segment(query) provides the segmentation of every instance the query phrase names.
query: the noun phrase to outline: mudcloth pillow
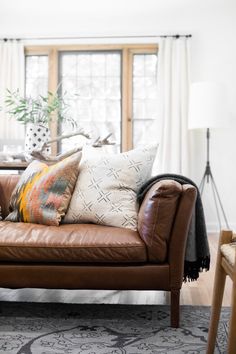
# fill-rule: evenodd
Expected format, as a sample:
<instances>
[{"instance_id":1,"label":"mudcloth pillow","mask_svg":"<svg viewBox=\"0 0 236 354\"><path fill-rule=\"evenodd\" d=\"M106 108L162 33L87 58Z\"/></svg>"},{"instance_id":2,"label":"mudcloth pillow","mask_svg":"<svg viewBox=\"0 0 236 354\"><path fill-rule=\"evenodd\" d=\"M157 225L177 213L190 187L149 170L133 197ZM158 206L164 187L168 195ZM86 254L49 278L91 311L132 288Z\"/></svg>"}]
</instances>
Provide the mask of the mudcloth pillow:
<instances>
[{"instance_id":1,"label":"mudcloth pillow","mask_svg":"<svg viewBox=\"0 0 236 354\"><path fill-rule=\"evenodd\" d=\"M91 223L112 226L129 228L135 230L137 229L137 208L136 195L137 191L146 180L150 177L153 163L156 153L157 146L151 146L144 148L138 148L125 153L106 155L101 157L89 158L81 163L79 176L67 213L63 221L65 223Z\"/></svg>"},{"instance_id":2,"label":"mudcloth pillow","mask_svg":"<svg viewBox=\"0 0 236 354\"><path fill-rule=\"evenodd\" d=\"M81 153L76 153L61 161L53 165L49 166L47 164L34 160L27 168L22 175L12 194L10 202L10 213L5 220L17 222L19 221L24 222L35 223L49 225L59 225L61 219L66 213L74 188L78 176L79 168L79 164L81 157Z\"/></svg>"}]
</instances>

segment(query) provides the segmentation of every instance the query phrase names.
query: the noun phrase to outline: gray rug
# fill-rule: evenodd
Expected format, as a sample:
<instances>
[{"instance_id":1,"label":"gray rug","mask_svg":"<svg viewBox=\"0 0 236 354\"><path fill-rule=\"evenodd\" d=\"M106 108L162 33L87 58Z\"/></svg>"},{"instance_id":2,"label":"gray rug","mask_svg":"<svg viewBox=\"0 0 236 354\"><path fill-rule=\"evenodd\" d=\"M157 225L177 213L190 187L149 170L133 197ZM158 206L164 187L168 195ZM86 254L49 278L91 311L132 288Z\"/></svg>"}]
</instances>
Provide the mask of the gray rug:
<instances>
[{"instance_id":1,"label":"gray rug","mask_svg":"<svg viewBox=\"0 0 236 354\"><path fill-rule=\"evenodd\" d=\"M92 304L88 305L39 303L19 303L1 302L2 312L0 316L0 354L7 354L132 354L183 353L190 354L205 353L210 311L210 307L181 306L181 328L173 329L169 327L169 306L141 305L100 305ZM227 328L229 316L229 308L223 308L215 353L226 353L227 333Z\"/></svg>"}]
</instances>

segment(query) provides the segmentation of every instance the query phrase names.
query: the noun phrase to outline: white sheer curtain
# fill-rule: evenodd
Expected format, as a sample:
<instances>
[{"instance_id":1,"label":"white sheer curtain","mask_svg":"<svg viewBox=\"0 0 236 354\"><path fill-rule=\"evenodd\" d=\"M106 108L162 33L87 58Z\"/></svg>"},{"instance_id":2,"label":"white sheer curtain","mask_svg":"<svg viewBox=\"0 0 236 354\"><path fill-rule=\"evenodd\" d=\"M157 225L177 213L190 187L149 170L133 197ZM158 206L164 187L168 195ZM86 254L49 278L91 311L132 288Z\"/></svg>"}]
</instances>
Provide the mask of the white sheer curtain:
<instances>
[{"instance_id":1,"label":"white sheer curtain","mask_svg":"<svg viewBox=\"0 0 236 354\"><path fill-rule=\"evenodd\" d=\"M188 112L189 78L189 38L182 37L176 38L162 38L159 43L158 58L158 98L160 109L160 142L156 170L155 172L162 173L176 173L188 176L189 174L188 151L189 147L188 138L188 128L187 124Z\"/></svg>"},{"instance_id":2,"label":"white sheer curtain","mask_svg":"<svg viewBox=\"0 0 236 354\"><path fill-rule=\"evenodd\" d=\"M24 126L18 123L14 118L10 119L7 117L5 103L6 93L6 89L13 91L18 89L23 95L24 93L24 48L22 44L18 41L14 40L9 40L5 41L0 41L0 107L2 108L0 112L0 136L1 142L5 141L7 142L10 140L13 144L14 140L24 139Z\"/></svg>"}]
</instances>

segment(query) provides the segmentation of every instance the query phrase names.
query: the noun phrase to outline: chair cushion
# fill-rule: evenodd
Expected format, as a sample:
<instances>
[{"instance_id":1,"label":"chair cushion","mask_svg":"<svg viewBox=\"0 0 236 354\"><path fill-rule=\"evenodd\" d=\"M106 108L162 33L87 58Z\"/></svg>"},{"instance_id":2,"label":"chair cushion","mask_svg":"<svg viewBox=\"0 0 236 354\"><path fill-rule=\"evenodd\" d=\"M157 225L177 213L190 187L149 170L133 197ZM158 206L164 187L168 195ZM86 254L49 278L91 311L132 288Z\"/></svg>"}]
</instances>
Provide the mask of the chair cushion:
<instances>
[{"instance_id":1,"label":"chair cushion","mask_svg":"<svg viewBox=\"0 0 236 354\"><path fill-rule=\"evenodd\" d=\"M223 244L221 247L221 251L223 255L229 263L229 265L230 263L233 267L235 263L236 251L236 243L232 244Z\"/></svg>"},{"instance_id":2,"label":"chair cushion","mask_svg":"<svg viewBox=\"0 0 236 354\"><path fill-rule=\"evenodd\" d=\"M144 262L147 260L146 247L144 243L137 232L127 229L86 224L78 225L71 225L49 226L26 223L15 223L4 221L0 221L0 261L27 262L101 262L118 263L122 262L126 263L133 262Z\"/></svg>"}]
</instances>

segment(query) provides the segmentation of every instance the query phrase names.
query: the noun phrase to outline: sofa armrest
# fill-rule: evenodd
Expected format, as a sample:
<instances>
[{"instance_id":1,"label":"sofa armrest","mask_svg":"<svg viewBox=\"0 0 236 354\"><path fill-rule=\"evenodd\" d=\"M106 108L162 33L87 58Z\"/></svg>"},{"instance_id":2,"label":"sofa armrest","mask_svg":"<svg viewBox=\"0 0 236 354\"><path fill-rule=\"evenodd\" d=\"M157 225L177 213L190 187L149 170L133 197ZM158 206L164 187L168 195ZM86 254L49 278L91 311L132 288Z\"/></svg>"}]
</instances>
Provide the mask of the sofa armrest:
<instances>
[{"instance_id":1,"label":"sofa armrest","mask_svg":"<svg viewBox=\"0 0 236 354\"><path fill-rule=\"evenodd\" d=\"M170 238L172 227L174 221L179 200L182 193L182 185L173 180L161 180L153 185L146 194L139 211L138 216L138 230L140 235L147 247L149 261L154 262L163 262L167 259L168 247L168 243Z\"/></svg>"},{"instance_id":2,"label":"sofa armrest","mask_svg":"<svg viewBox=\"0 0 236 354\"><path fill-rule=\"evenodd\" d=\"M195 187L187 184L182 186L183 190L174 222L169 244L168 261L170 265L170 287L176 289L180 289L182 285L184 269L184 261L186 245L189 228L196 199L197 195L197 191Z\"/></svg>"},{"instance_id":3,"label":"sofa armrest","mask_svg":"<svg viewBox=\"0 0 236 354\"><path fill-rule=\"evenodd\" d=\"M0 175L0 204L2 213L2 217L4 218L8 215L9 211L9 207L10 199L12 193L20 177L19 175Z\"/></svg>"}]
</instances>

